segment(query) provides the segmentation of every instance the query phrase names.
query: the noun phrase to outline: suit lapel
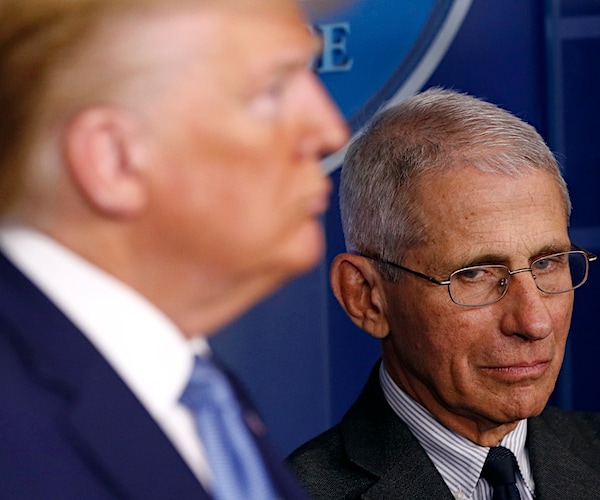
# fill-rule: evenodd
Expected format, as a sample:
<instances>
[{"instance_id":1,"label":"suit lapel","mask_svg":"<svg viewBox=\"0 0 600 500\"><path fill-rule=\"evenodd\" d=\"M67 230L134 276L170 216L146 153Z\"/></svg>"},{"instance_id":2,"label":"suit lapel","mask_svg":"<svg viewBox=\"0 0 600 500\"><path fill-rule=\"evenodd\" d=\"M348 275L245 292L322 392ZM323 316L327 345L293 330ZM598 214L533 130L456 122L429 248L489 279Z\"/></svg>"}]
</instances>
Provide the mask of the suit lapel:
<instances>
[{"instance_id":1,"label":"suit lapel","mask_svg":"<svg viewBox=\"0 0 600 500\"><path fill-rule=\"evenodd\" d=\"M600 494L600 458L597 454L598 443L591 443L592 436L585 436L579 442L573 430L573 422L568 420L568 414L559 415L560 436L546 420L548 413L548 409L540 417L530 418L528 425L528 446L536 490L536 498L560 498L597 499ZM590 454L597 465L595 469L579 457L578 452L588 449Z\"/></svg>"},{"instance_id":2,"label":"suit lapel","mask_svg":"<svg viewBox=\"0 0 600 500\"><path fill-rule=\"evenodd\" d=\"M374 485L361 496L366 499L393 498L428 498L453 499L452 495L436 468L409 429L387 404L379 383L379 362L372 371L365 388L355 403L342 420L341 431L346 453L352 462L378 478Z\"/></svg>"},{"instance_id":3,"label":"suit lapel","mask_svg":"<svg viewBox=\"0 0 600 500\"><path fill-rule=\"evenodd\" d=\"M383 474L375 485L363 494L363 498L367 499L396 498L436 498L449 500L454 498L442 478L420 446L414 447L409 441L396 445L403 447L405 453L396 461L394 465Z\"/></svg>"},{"instance_id":4,"label":"suit lapel","mask_svg":"<svg viewBox=\"0 0 600 500\"><path fill-rule=\"evenodd\" d=\"M98 370L91 374L79 387L78 396L65 410L64 434L80 455L99 476L123 497L156 498L209 498L194 475L159 427L116 375Z\"/></svg>"}]
</instances>

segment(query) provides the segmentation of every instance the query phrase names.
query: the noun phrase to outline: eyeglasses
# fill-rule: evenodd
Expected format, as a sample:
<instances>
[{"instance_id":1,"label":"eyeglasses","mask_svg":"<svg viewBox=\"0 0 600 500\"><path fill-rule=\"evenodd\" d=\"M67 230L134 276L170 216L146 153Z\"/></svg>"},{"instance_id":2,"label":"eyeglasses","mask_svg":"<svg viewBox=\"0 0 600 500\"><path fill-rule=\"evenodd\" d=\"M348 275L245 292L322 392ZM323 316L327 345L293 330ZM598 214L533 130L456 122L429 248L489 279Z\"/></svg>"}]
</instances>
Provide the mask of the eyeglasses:
<instances>
[{"instance_id":1,"label":"eyeglasses","mask_svg":"<svg viewBox=\"0 0 600 500\"><path fill-rule=\"evenodd\" d=\"M390 261L364 254L362 256L407 272L437 285L448 286L448 291L451 299L456 305L472 307L481 306L492 304L503 298L507 291L510 280L513 275L525 272L530 272L538 289L542 292L549 294L559 294L568 292L581 286L587 281L589 266L589 262L597 261L597 256L574 245L574 250L546 255L531 262L530 268L511 270L506 266L498 264L471 266L459 269L451 273L448 279L444 281L440 281L432 277Z\"/></svg>"}]
</instances>

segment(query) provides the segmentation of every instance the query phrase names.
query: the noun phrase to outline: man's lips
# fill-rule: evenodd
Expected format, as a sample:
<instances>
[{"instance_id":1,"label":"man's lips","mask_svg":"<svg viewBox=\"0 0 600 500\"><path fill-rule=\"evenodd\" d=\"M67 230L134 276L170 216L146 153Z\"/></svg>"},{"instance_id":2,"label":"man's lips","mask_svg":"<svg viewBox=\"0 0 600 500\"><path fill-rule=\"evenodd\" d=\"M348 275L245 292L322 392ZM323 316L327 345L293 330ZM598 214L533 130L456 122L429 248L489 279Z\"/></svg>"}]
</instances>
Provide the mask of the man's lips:
<instances>
[{"instance_id":1,"label":"man's lips","mask_svg":"<svg viewBox=\"0 0 600 500\"><path fill-rule=\"evenodd\" d=\"M328 179L327 182L324 182L322 188L316 191L309 197L307 202L310 213L314 215L319 216L326 212L329 207L330 199L330 195L332 188L331 183Z\"/></svg>"},{"instance_id":2,"label":"man's lips","mask_svg":"<svg viewBox=\"0 0 600 500\"><path fill-rule=\"evenodd\" d=\"M484 367L485 370L499 376L511 378L536 378L544 374L550 364L550 360L545 359L543 360L509 362L511 363Z\"/></svg>"},{"instance_id":3,"label":"man's lips","mask_svg":"<svg viewBox=\"0 0 600 500\"><path fill-rule=\"evenodd\" d=\"M329 193L328 191L321 196L317 196L313 198L311 206L312 212L317 215L321 215L326 212L329 206Z\"/></svg>"}]
</instances>

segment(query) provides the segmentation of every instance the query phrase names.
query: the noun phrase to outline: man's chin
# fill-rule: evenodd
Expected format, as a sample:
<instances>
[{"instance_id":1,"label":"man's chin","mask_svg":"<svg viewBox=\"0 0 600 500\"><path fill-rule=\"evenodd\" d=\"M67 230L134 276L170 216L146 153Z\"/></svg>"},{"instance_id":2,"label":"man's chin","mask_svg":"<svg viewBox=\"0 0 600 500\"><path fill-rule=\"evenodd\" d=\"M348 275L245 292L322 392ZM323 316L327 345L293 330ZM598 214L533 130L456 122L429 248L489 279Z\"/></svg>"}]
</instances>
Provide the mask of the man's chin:
<instances>
[{"instance_id":1,"label":"man's chin","mask_svg":"<svg viewBox=\"0 0 600 500\"><path fill-rule=\"evenodd\" d=\"M502 423L509 422L515 422L537 416L542 413L547 404L548 398L542 399L537 399L537 401L532 400L518 401L514 402L510 407L506 409L505 413L502 419L500 419Z\"/></svg>"}]
</instances>

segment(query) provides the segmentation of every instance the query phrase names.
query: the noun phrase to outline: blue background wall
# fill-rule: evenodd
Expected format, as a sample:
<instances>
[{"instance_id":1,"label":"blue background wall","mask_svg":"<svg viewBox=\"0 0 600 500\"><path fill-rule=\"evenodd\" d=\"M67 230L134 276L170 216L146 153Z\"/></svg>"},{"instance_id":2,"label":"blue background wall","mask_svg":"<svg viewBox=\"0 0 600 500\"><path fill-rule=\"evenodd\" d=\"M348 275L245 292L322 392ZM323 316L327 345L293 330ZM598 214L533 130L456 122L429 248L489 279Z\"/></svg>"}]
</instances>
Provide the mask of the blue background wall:
<instances>
[{"instance_id":1,"label":"blue background wall","mask_svg":"<svg viewBox=\"0 0 600 500\"><path fill-rule=\"evenodd\" d=\"M600 166L600 91L600 0L505 0L501 2L473 0L456 35L434 71L423 83L423 87L438 85L464 91L496 103L518 115L536 127L548 141L564 167L574 206L571 228L572 240L592 252L600 253L600 181L597 173ZM245 382L262 412L279 452L284 456L300 444L338 421L357 395L379 353L379 344L350 323L330 292L328 284L328 267L334 255L344 250L337 203L338 169L330 173L335 185L330 208L324 219L329 249L322 263L312 272L297 279L236 322L211 341L214 348ZM600 411L600 333L597 303L600 296L600 263L592 266L590 282L576 292L576 303L566 361L552 402L563 407ZM357 0L353 9L369 7L365 12L384 15L376 36L362 34L357 24L350 24L350 31L340 33L347 38L347 54L342 51L337 56L352 58L353 68L345 73L355 83L374 77L373 70L361 69L361 61L376 60L378 53L387 61L398 53L390 53L391 42L384 37L398 30L398 25L385 23L387 9L403 0ZM380 102L373 102L362 109L344 101L342 87L344 75L322 73L322 77L353 125L356 129ZM396 75L378 98L389 96L390 84L400 86L405 75ZM406 5L414 10L420 3L407 1ZM371 45L363 40L353 47L353 42L362 35ZM453 2L438 2L443 10Z\"/></svg>"}]
</instances>

